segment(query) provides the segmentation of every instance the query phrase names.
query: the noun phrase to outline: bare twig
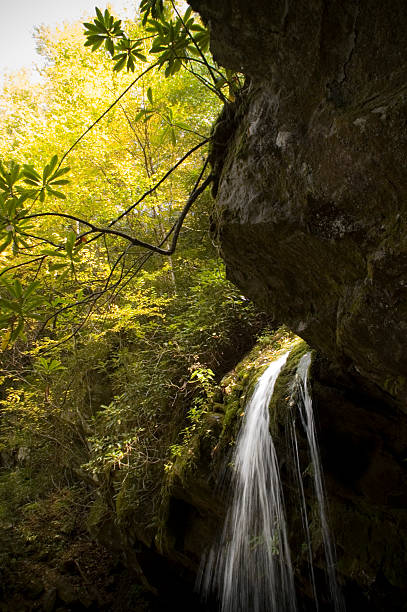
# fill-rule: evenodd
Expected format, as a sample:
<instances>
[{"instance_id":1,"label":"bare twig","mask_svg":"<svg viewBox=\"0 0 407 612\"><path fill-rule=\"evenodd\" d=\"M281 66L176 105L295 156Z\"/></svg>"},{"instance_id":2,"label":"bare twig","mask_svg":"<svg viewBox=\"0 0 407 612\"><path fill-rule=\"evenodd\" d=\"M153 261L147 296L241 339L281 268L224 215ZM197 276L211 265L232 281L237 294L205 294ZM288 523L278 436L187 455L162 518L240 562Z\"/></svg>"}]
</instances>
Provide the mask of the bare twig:
<instances>
[{"instance_id":1,"label":"bare twig","mask_svg":"<svg viewBox=\"0 0 407 612\"><path fill-rule=\"evenodd\" d=\"M186 24L177 9L173 0L171 0L171 3L175 12L180 20L186 32L197 50L209 72L209 73L213 81L216 85L216 78L209 63L208 63L204 54L200 47L195 40Z\"/></svg>"},{"instance_id":2,"label":"bare twig","mask_svg":"<svg viewBox=\"0 0 407 612\"><path fill-rule=\"evenodd\" d=\"M76 146L110 111L127 93L137 82L151 70L158 66L158 61L150 66L134 79L130 84L108 108L91 124L71 146L63 155L57 167L57 171L59 169L63 162L69 154Z\"/></svg>"},{"instance_id":3,"label":"bare twig","mask_svg":"<svg viewBox=\"0 0 407 612\"><path fill-rule=\"evenodd\" d=\"M0 271L0 277L2 276L11 270L38 262L44 258L44 256L40 256L35 258L34 258L24 262L10 266Z\"/></svg>"}]
</instances>

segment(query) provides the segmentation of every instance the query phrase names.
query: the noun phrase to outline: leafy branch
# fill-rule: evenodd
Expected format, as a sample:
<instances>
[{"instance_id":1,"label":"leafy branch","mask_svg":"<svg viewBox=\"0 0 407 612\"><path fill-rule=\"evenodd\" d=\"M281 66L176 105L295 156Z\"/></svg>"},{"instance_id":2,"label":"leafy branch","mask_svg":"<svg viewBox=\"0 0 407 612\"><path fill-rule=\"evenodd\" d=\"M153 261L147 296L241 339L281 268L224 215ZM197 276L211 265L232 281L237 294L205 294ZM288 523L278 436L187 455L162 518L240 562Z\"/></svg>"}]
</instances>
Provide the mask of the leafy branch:
<instances>
[{"instance_id":1,"label":"leafy branch","mask_svg":"<svg viewBox=\"0 0 407 612\"><path fill-rule=\"evenodd\" d=\"M149 61L143 52L146 40L151 39L152 43L148 53L155 58L154 64L159 68L164 68L165 76L170 77L177 73L182 67L187 68L193 61L204 67L210 80L206 79L204 74L189 69L199 80L224 102L228 101L222 90L223 86L229 86L229 93L233 98L236 88L236 80L230 71L223 72L217 67L210 64L207 58L209 47L209 32L194 16L190 7L181 15L173 0L170 1L174 19L164 7L163 0L144 0L139 4L143 23L149 35L133 39L123 30L121 20L115 20L107 8L103 14L97 7L94 21L85 23L85 45L95 51L103 45L114 62L113 71L119 71L126 67L127 71L134 71L138 61Z\"/></svg>"}]
</instances>

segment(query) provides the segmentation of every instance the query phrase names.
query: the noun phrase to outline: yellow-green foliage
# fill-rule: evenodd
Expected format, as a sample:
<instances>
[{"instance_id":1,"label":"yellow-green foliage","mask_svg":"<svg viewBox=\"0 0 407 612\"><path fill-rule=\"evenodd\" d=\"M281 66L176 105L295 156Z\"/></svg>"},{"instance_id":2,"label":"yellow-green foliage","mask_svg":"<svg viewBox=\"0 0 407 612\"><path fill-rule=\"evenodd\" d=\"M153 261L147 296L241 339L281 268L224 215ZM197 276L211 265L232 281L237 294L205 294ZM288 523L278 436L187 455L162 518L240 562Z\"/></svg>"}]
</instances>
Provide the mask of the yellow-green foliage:
<instances>
[{"instance_id":1,"label":"yellow-green foliage","mask_svg":"<svg viewBox=\"0 0 407 612\"><path fill-rule=\"evenodd\" d=\"M18 505L26 504L30 517L41 507L41 501L65 487L89 487L88 528L95 537L110 529L130 539L150 542L155 530L163 523L172 479L192 473L199 457L218 442L220 418L212 416L224 405L218 382L225 369L223 360L250 343L260 328L261 316L225 277L225 272L208 235L208 213L212 205L208 190L197 201L180 236L177 251L169 258L146 256L145 251L123 239L123 232L145 243L167 245L169 232L196 183L207 151L206 141L221 104L214 94L231 88L226 81L209 90L188 71L180 71L170 80L160 70L152 68L103 119L101 115L134 78L124 72L112 75L107 57L101 52L92 58L85 48L80 24L49 30L42 27L39 37L40 50L48 59L40 87L11 76L0 93L0 106L5 111L0 118L0 200L8 206L1 225L0 339L5 374L0 405L0 450L10 458L10 472L0 484L0 514L12 518ZM23 237L23 199L15 201L14 190L29 189L30 235ZM138 199L155 184L192 148L196 151L149 196ZM93 226L114 228L102 242L82 233ZM71 144L99 116L101 120L71 149ZM14 460L23 448L29 450L19 466ZM12 158L31 167L27 169L8 163ZM60 170L57 161L70 151ZM42 480L36 496L31 485ZM141 24L134 36L146 34ZM52 188L58 178L61 194ZM135 69L142 71L142 60ZM65 197L63 210L59 201Z\"/></svg>"}]
</instances>

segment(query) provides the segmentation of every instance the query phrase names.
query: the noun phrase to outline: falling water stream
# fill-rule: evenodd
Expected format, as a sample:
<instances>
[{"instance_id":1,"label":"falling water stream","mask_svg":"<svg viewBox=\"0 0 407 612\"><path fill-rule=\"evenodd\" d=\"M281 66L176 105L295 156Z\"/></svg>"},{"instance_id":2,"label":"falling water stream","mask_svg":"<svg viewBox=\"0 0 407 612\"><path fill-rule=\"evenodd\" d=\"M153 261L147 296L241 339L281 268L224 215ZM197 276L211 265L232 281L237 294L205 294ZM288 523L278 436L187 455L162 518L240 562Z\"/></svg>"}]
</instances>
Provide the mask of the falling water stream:
<instances>
[{"instance_id":1,"label":"falling water stream","mask_svg":"<svg viewBox=\"0 0 407 612\"><path fill-rule=\"evenodd\" d=\"M221 612L293 612L297 610L292 566L287 536L285 515L279 471L274 445L269 432L269 404L277 378L287 359L288 353L271 364L258 381L251 399L246 407L244 420L237 441L232 461L233 467L232 485L233 494L220 542L212 548L207 558L201 586L203 592L218 591L221 602Z\"/></svg>"},{"instance_id":2,"label":"falling water stream","mask_svg":"<svg viewBox=\"0 0 407 612\"><path fill-rule=\"evenodd\" d=\"M311 363L311 353L306 353L299 362L292 391L294 397L299 394L296 405L307 439L311 461L314 490L317 501L320 522L325 555L327 577L333 612L345 612L345 606L341 592L339 588L336 576L336 553L334 544L331 537L327 517L327 506L320 458L316 434L316 430L311 397L308 387L308 376ZM312 551L308 520L299 458L295 424L295 418L291 418L291 434L293 442L294 456L300 490L303 523L306 536L309 557L310 571L315 603L318 611L318 598L316 590L314 573L312 563Z\"/></svg>"},{"instance_id":3,"label":"falling water stream","mask_svg":"<svg viewBox=\"0 0 407 612\"><path fill-rule=\"evenodd\" d=\"M274 445L269 429L269 405L277 379L288 358L287 353L271 364L259 379L245 410L245 416L237 440L232 460L231 499L220 539L203 559L199 582L201 593L206 596L213 592L218 594L221 612L297 612L293 569L288 541L283 494L278 463ZM292 400L289 429L293 459L298 487L302 519L307 547L311 581L316 611L319 609L307 508L296 429L296 415L299 415L307 440L312 468L313 484L317 504L326 562L328 583L333 612L345 612L345 606L337 583L335 569L336 557L328 526L324 488L312 407L312 402L308 389L308 374L312 356L308 352L299 362L295 378L290 392Z\"/></svg>"}]
</instances>

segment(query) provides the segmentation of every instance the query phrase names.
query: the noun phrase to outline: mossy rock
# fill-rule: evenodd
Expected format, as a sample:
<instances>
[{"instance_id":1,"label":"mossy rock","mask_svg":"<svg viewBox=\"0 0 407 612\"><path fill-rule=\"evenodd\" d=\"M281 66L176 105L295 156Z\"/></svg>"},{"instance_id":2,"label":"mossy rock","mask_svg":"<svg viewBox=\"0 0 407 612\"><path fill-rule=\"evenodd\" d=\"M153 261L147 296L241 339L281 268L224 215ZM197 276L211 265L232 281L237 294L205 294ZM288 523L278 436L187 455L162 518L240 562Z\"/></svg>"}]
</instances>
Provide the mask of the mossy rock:
<instances>
[{"instance_id":1,"label":"mossy rock","mask_svg":"<svg viewBox=\"0 0 407 612\"><path fill-rule=\"evenodd\" d=\"M169 464L165 481L162 487L162 500L160 517L155 538L157 548L171 555L177 554L173 531L171 527L174 504L183 506L197 510L194 526L198 525L200 516L211 522L216 514L217 521L221 520L225 510L223 500L216 498L216 483L219 475L223 473L226 460L236 440L248 402L260 377L270 364L287 351L291 351L283 380L280 384L281 394L284 395L286 385L295 372L299 360L308 350L308 346L300 339L284 327L275 332L264 335L245 358L241 360L231 372L223 378L219 386L220 393L214 393L212 400L205 407L205 412L191 435L185 437L183 444L177 449L178 455ZM124 493L120 492L115 504L121 504Z\"/></svg>"},{"instance_id":2,"label":"mossy rock","mask_svg":"<svg viewBox=\"0 0 407 612\"><path fill-rule=\"evenodd\" d=\"M236 367L233 371L224 378L221 384L224 395L225 414L220 442L223 448L234 443L241 424L241 420L244 415L245 408L260 377L270 364L288 350L293 350L301 340L285 327L281 327L275 333L266 333L257 343L252 350Z\"/></svg>"},{"instance_id":3,"label":"mossy rock","mask_svg":"<svg viewBox=\"0 0 407 612\"><path fill-rule=\"evenodd\" d=\"M273 394L269 405L270 413L270 430L274 435L278 435L278 426L286 424L289 413L288 407L288 402L291 401L291 391L297 368L300 361L303 356L311 350L306 342L296 337L291 344L290 351L287 360L278 377L275 385Z\"/></svg>"}]
</instances>

